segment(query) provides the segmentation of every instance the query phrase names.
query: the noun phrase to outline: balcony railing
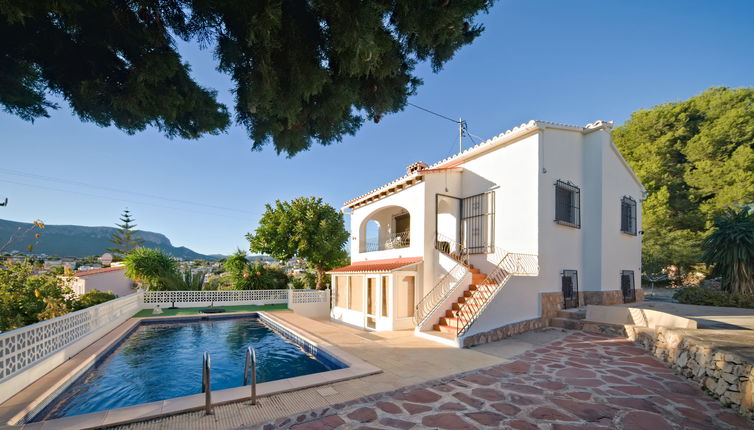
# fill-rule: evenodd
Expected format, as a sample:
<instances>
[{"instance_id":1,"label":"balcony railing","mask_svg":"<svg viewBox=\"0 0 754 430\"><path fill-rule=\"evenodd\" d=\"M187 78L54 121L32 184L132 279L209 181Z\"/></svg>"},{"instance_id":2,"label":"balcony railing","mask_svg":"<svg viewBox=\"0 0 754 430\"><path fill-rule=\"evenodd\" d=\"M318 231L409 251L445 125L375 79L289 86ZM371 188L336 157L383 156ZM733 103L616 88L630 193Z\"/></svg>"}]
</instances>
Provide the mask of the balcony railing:
<instances>
[{"instance_id":1,"label":"balcony railing","mask_svg":"<svg viewBox=\"0 0 754 430\"><path fill-rule=\"evenodd\" d=\"M410 231L406 231L390 235L384 239L374 238L367 238L366 240L364 252L370 252L393 249L405 248L410 246Z\"/></svg>"}]
</instances>

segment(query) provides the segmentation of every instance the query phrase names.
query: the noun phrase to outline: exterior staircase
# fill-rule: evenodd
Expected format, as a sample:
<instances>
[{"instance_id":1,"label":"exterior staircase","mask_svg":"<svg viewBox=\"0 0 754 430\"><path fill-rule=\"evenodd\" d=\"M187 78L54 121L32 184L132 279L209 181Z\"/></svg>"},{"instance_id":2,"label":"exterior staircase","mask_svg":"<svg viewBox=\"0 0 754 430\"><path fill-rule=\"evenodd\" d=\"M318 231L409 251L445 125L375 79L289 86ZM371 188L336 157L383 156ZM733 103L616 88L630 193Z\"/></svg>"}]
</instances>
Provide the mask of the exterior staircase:
<instances>
[{"instance_id":1,"label":"exterior staircase","mask_svg":"<svg viewBox=\"0 0 754 430\"><path fill-rule=\"evenodd\" d=\"M468 287L456 301L452 303L451 308L446 310L445 316L439 318L439 322L433 325L433 330L445 333L456 334L459 328L463 326L463 321L473 317L470 313L472 309L462 310L462 305L466 303L475 302L481 305L494 287L494 285L484 285L488 275L483 273L471 264L467 264L466 266L471 274L471 283ZM489 293L483 297L483 292Z\"/></svg>"},{"instance_id":2,"label":"exterior staircase","mask_svg":"<svg viewBox=\"0 0 754 430\"><path fill-rule=\"evenodd\" d=\"M470 263L468 251L458 244L438 234L435 247L438 251L456 262L455 267L439 280L417 305L414 317L417 325L416 334L458 347L457 340L465 334L469 328L484 311L487 306L514 275L534 276L539 272L537 255L517 253L511 253L495 247L495 252L486 254L487 262L497 262L490 273L484 273ZM467 282L469 286L464 289L455 301L451 302L453 296L458 294ZM428 329L432 318L440 319Z\"/></svg>"}]
</instances>

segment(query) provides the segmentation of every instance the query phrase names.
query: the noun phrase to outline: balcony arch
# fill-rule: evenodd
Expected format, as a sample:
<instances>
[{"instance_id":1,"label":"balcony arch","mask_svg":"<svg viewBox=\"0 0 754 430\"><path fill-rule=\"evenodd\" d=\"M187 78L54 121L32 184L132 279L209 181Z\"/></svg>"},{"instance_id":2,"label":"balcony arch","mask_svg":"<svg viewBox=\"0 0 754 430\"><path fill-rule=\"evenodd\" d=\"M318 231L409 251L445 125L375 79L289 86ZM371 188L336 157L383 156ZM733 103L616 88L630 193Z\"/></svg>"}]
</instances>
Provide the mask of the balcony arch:
<instances>
[{"instance_id":1,"label":"balcony arch","mask_svg":"<svg viewBox=\"0 0 754 430\"><path fill-rule=\"evenodd\" d=\"M362 221L359 231L359 253L370 252L392 249L405 248L410 245L410 214L408 210L403 207L393 205L378 209L373 212Z\"/></svg>"}]
</instances>

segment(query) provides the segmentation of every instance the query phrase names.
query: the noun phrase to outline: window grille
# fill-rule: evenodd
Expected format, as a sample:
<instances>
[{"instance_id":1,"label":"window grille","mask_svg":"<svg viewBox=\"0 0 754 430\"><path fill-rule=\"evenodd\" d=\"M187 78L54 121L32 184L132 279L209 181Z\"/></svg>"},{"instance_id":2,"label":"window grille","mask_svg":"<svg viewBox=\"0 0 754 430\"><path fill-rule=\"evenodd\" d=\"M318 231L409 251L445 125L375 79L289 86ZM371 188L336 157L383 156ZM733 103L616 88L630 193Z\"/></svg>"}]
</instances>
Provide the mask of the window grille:
<instances>
[{"instance_id":1,"label":"window grille","mask_svg":"<svg viewBox=\"0 0 754 430\"><path fill-rule=\"evenodd\" d=\"M637 205L635 200L628 196L624 196L621 200L621 232L636 236L637 232L636 211Z\"/></svg>"},{"instance_id":2,"label":"window grille","mask_svg":"<svg viewBox=\"0 0 754 430\"><path fill-rule=\"evenodd\" d=\"M634 302L636 300L635 295L634 272L633 270L621 270L621 288L623 295L624 303Z\"/></svg>"},{"instance_id":3,"label":"window grille","mask_svg":"<svg viewBox=\"0 0 754 430\"><path fill-rule=\"evenodd\" d=\"M575 308L579 306L578 287L578 276L576 270L563 270L561 274L561 284L564 301L564 308Z\"/></svg>"},{"instance_id":4,"label":"window grille","mask_svg":"<svg viewBox=\"0 0 754 430\"><path fill-rule=\"evenodd\" d=\"M461 221L463 239L463 243L468 253L475 254L490 253L494 251L494 221L495 207L494 192L488 192L464 198L461 203L461 210L462 214Z\"/></svg>"},{"instance_id":5,"label":"window grille","mask_svg":"<svg viewBox=\"0 0 754 430\"><path fill-rule=\"evenodd\" d=\"M580 189L576 186L572 184L558 180L555 184L556 207L555 214L555 222L564 225L576 228L580 228Z\"/></svg>"}]
</instances>

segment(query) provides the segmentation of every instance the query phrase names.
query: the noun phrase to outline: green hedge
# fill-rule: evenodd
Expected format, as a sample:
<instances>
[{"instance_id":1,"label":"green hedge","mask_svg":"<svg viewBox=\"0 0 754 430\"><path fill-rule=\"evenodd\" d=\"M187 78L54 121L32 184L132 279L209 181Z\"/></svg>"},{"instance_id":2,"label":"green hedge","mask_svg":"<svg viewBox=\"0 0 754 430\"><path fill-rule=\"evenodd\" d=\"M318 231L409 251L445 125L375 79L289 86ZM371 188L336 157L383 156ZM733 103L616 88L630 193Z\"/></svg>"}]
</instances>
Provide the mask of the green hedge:
<instances>
[{"instance_id":1,"label":"green hedge","mask_svg":"<svg viewBox=\"0 0 754 430\"><path fill-rule=\"evenodd\" d=\"M680 303L687 304L728 307L749 308L754 308L754 296L747 296L715 291L699 286L685 287L676 292L673 297Z\"/></svg>"}]
</instances>

